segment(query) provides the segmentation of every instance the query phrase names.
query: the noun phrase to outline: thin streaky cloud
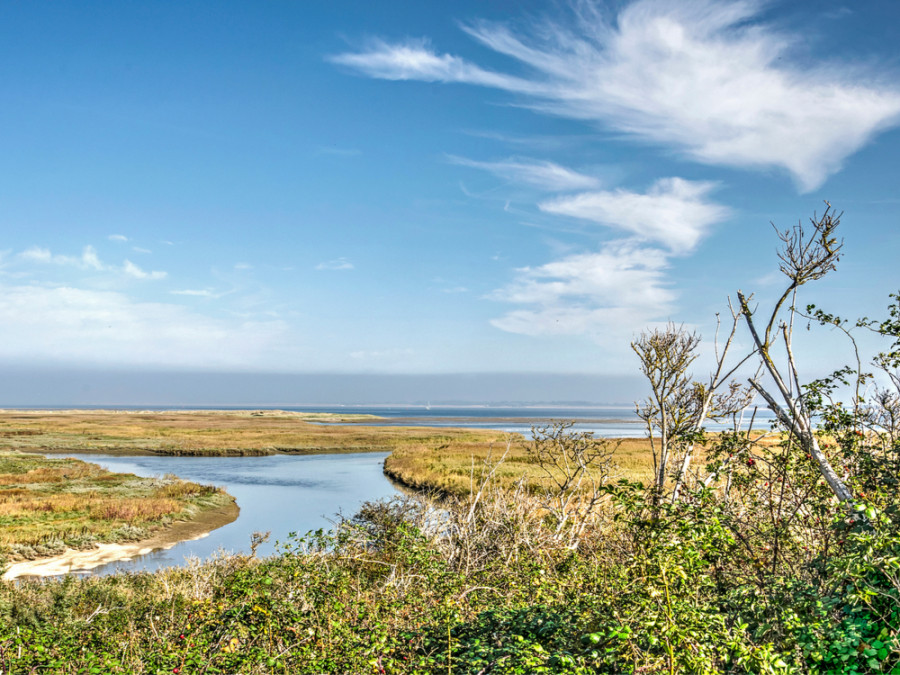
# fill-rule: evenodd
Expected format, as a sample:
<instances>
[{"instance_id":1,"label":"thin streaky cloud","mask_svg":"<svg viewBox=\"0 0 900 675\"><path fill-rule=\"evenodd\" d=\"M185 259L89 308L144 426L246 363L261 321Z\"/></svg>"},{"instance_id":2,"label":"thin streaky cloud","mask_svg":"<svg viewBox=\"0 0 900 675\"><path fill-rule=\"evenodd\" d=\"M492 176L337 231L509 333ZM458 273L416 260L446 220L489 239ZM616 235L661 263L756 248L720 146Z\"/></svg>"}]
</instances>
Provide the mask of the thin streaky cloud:
<instances>
[{"instance_id":1,"label":"thin streaky cloud","mask_svg":"<svg viewBox=\"0 0 900 675\"><path fill-rule=\"evenodd\" d=\"M314 269L321 271L333 271L350 270L354 269L354 264L344 257L341 257L336 259L320 263Z\"/></svg>"},{"instance_id":2,"label":"thin streaky cloud","mask_svg":"<svg viewBox=\"0 0 900 675\"><path fill-rule=\"evenodd\" d=\"M553 162L515 157L495 162L479 161L448 154L447 159L453 164L485 170L509 181L526 184L541 190L559 192L581 190L601 187L600 179L567 168Z\"/></svg>"},{"instance_id":3,"label":"thin streaky cloud","mask_svg":"<svg viewBox=\"0 0 900 675\"><path fill-rule=\"evenodd\" d=\"M101 263L95 249L91 246L84 246L81 256L73 256L54 254L48 249L37 246L33 246L18 254L19 258L25 261L75 267L84 270L105 270L106 266Z\"/></svg>"},{"instance_id":4,"label":"thin streaky cloud","mask_svg":"<svg viewBox=\"0 0 900 675\"><path fill-rule=\"evenodd\" d=\"M122 242L127 242L128 238L126 236L119 234L112 234L108 236L109 241Z\"/></svg>"},{"instance_id":5,"label":"thin streaky cloud","mask_svg":"<svg viewBox=\"0 0 900 675\"><path fill-rule=\"evenodd\" d=\"M393 80L419 80L448 83L453 82L475 84L525 93L540 93L542 87L524 79L483 69L458 57L447 54L439 55L430 50L428 40L411 40L398 44L389 44L381 40L372 41L367 50L359 53L345 53L327 57L331 62L359 70L372 77Z\"/></svg>"},{"instance_id":6,"label":"thin streaky cloud","mask_svg":"<svg viewBox=\"0 0 900 675\"><path fill-rule=\"evenodd\" d=\"M216 294L212 291L208 289L185 289L181 290L174 290L170 291L170 294L183 296L204 297L216 297Z\"/></svg>"},{"instance_id":7,"label":"thin streaky cloud","mask_svg":"<svg viewBox=\"0 0 900 675\"><path fill-rule=\"evenodd\" d=\"M483 45L524 65L529 75L515 76L486 69L455 55L437 53L426 40L397 43L374 41L359 51L330 57L332 61L374 78L469 84L498 89L520 96L524 104L539 112L582 120L628 134L636 139L677 149L687 157L703 163L751 169L781 168L789 173L803 192L813 190L842 167L843 161L881 132L900 122L900 89L889 75L860 64L830 62L811 66L790 61L795 40L759 20L764 3L750 0L730 2L657 0L639 0L624 7L613 22L604 20L599 7L586 2L569 27L547 20L534 22L530 29L517 32L505 25L485 22L463 26L468 34Z\"/></svg>"},{"instance_id":8,"label":"thin streaky cloud","mask_svg":"<svg viewBox=\"0 0 900 675\"><path fill-rule=\"evenodd\" d=\"M166 278L167 273L163 271L154 271L148 272L126 259L123 264L122 270L126 275L136 279L149 280L158 280Z\"/></svg>"},{"instance_id":9,"label":"thin streaky cloud","mask_svg":"<svg viewBox=\"0 0 900 675\"><path fill-rule=\"evenodd\" d=\"M125 258L121 266L107 264L101 261L95 249L88 245L83 248L82 253L80 257L54 254L48 249L36 246L31 247L18 254L18 258L26 262L67 266L86 271L91 271L125 275L131 278L143 280L159 280L167 277L167 273L163 271L146 271Z\"/></svg>"}]
</instances>

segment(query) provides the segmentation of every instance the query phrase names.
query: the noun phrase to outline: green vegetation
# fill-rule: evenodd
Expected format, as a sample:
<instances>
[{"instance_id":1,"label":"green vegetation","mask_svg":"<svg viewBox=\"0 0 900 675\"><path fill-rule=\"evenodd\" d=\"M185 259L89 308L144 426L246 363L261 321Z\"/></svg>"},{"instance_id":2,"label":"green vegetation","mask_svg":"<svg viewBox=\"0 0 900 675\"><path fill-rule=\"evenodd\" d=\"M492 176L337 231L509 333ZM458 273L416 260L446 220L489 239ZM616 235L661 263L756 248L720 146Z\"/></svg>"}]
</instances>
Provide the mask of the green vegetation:
<instances>
[{"instance_id":1,"label":"green vegetation","mask_svg":"<svg viewBox=\"0 0 900 675\"><path fill-rule=\"evenodd\" d=\"M69 458L49 458L9 450L0 452L0 558L10 561L59 554L66 548L89 548L95 543L139 540L176 520L190 519L202 511L232 503L232 498L216 488L184 481L172 476L157 478L140 478L134 475L109 472L96 465Z\"/></svg>"}]
</instances>

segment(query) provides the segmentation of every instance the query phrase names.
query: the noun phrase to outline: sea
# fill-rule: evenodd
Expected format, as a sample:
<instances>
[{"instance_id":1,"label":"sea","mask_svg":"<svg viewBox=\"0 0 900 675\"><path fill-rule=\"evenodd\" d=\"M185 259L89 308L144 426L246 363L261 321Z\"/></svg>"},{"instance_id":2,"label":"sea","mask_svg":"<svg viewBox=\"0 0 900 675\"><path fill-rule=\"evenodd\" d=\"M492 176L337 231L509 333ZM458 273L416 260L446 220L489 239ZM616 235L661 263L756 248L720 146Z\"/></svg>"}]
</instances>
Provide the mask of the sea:
<instances>
[{"instance_id":1,"label":"sea","mask_svg":"<svg viewBox=\"0 0 900 675\"><path fill-rule=\"evenodd\" d=\"M565 420L572 422L572 431L589 432L599 437L636 438L647 436L646 426L636 413L634 405L580 406L545 405L510 406L498 405L348 405L255 406L76 406L82 409L114 409L159 412L167 410L280 410L313 413L325 413L353 415L372 415L375 419L339 422L321 422L327 424L382 426L448 427L502 431L530 437L534 428ZM756 412L756 428L769 424L773 418L768 410L761 409ZM725 424L709 421L704 426L710 431L720 431L729 427ZM69 409L75 406L53 406L40 409ZM746 415L748 420L753 411L748 411Z\"/></svg>"}]
</instances>

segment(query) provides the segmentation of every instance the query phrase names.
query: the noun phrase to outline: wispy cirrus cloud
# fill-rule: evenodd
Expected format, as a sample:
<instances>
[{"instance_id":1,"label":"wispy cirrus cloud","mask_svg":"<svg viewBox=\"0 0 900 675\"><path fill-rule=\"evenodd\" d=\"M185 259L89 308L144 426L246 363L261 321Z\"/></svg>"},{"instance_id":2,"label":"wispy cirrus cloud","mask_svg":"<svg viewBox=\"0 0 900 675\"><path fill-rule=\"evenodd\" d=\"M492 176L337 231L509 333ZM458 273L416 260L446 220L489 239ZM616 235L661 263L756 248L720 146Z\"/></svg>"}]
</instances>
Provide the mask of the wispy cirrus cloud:
<instances>
[{"instance_id":1,"label":"wispy cirrus cloud","mask_svg":"<svg viewBox=\"0 0 900 675\"><path fill-rule=\"evenodd\" d=\"M458 57L447 54L439 55L433 52L427 40L408 40L401 44L392 44L379 40L370 41L366 50L358 53L346 53L329 57L332 62L362 71L373 77L394 80L420 80L436 82L454 82L474 84L521 92L539 93L542 87L524 79L483 69Z\"/></svg>"},{"instance_id":2,"label":"wispy cirrus cloud","mask_svg":"<svg viewBox=\"0 0 900 675\"><path fill-rule=\"evenodd\" d=\"M335 271L350 270L354 269L354 265L345 257L339 257L339 258L320 263L314 267L315 269L321 271Z\"/></svg>"},{"instance_id":3,"label":"wispy cirrus cloud","mask_svg":"<svg viewBox=\"0 0 900 675\"><path fill-rule=\"evenodd\" d=\"M217 297L216 293L209 289L183 289L181 290L174 290L170 291L170 294L175 295L197 297Z\"/></svg>"},{"instance_id":4,"label":"wispy cirrus cloud","mask_svg":"<svg viewBox=\"0 0 900 675\"><path fill-rule=\"evenodd\" d=\"M426 40L393 43L378 40L355 52L336 55L330 60L376 78L471 84L503 90L521 97L524 104L539 112L587 121L617 130L640 140L670 147L701 163L753 169L785 169L804 192L818 187L874 135L900 122L900 89L891 78L863 65L834 62L810 65L791 59L795 40L759 20L763 2L751 0L729 2L658 0L639 0L624 7L611 23L596 6L584 3L570 26L544 20L519 33L505 25L483 22L463 27L477 42L526 66L527 75L516 76L481 67L455 55L437 53Z\"/></svg>"},{"instance_id":5,"label":"wispy cirrus cloud","mask_svg":"<svg viewBox=\"0 0 900 675\"><path fill-rule=\"evenodd\" d=\"M18 257L22 260L31 262L73 266L82 269L103 270L104 266L100 261L95 249L91 246L85 246L82 252L81 256L72 256L57 254L53 254L49 249L37 246L33 246L19 253Z\"/></svg>"},{"instance_id":6,"label":"wispy cirrus cloud","mask_svg":"<svg viewBox=\"0 0 900 675\"><path fill-rule=\"evenodd\" d=\"M156 280L165 278L168 274L163 271L153 271L147 272L127 259L123 261L122 272L128 276L136 279L149 280Z\"/></svg>"},{"instance_id":7,"label":"wispy cirrus cloud","mask_svg":"<svg viewBox=\"0 0 900 675\"><path fill-rule=\"evenodd\" d=\"M485 170L512 182L521 183L546 191L561 192L589 189L600 187L601 182L598 178L575 171L550 161L521 158L511 158L496 162L479 161L448 154L448 161L454 164Z\"/></svg>"},{"instance_id":8,"label":"wispy cirrus cloud","mask_svg":"<svg viewBox=\"0 0 900 675\"><path fill-rule=\"evenodd\" d=\"M580 218L613 228L627 230L642 240L662 244L675 253L686 253L694 249L711 225L728 217L728 209L707 199L708 194L715 187L714 183L691 181L675 177L658 180L645 194L619 189L611 191L594 191L542 201L538 206L544 212Z\"/></svg>"},{"instance_id":9,"label":"wispy cirrus cloud","mask_svg":"<svg viewBox=\"0 0 900 675\"><path fill-rule=\"evenodd\" d=\"M18 254L19 260L34 263L48 264L73 267L80 270L120 274L132 278L142 280L159 280L167 277L167 273L163 271L146 271L126 258L120 266L107 264L101 261L95 249L89 245L84 247L80 256L73 256L53 253L48 249L36 246L31 247Z\"/></svg>"}]
</instances>

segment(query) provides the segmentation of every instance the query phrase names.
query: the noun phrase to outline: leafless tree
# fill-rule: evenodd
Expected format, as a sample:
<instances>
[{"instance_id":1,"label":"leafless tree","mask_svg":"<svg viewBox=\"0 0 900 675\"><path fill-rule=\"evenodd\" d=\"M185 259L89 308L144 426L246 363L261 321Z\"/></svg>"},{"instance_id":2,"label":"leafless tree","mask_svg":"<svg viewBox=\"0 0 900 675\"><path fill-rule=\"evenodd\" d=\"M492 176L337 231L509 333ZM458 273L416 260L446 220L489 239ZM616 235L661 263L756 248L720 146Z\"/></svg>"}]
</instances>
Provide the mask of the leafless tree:
<instances>
[{"instance_id":1,"label":"leafless tree","mask_svg":"<svg viewBox=\"0 0 900 675\"><path fill-rule=\"evenodd\" d=\"M804 399L792 343L797 289L806 283L820 279L836 268L843 243L838 241L834 235L842 214L836 214L826 201L827 207L821 217L811 217L811 233L800 224L786 231L777 231L782 244L778 255L781 262L780 270L790 281L765 320L765 327L760 333L756 318L756 310L751 307L752 295L745 295L741 290L737 293L740 315L750 332L763 372L767 374L774 386L774 392L768 389L759 374L747 380L751 387L762 397L784 427L798 442L802 450L811 456L834 495L842 502L852 501L852 493L835 471L818 444L811 413Z\"/></svg>"},{"instance_id":2,"label":"leafless tree","mask_svg":"<svg viewBox=\"0 0 900 675\"><path fill-rule=\"evenodd\" d=\"M528 454L547 476L547 483L550 487L544 494L543 504L556 522L555 533L557 537L565 540L568 547L576 548L591 518L605 496L602 488L610 481L616 469L613 458L618 443L610 439L595 438L593 432L573 431L574 421L566 420L532 427L532 440L525 445Z\"/></svg>"},{"instance_id":3,"label":"leafless tree","mask_svg":"<svg viewBox=\"0 0 900 675\"><path fill-rule=\"evenodd\" d=\"M643 332L631 345L640 360L641 371L648 380L651 390L650 397L636 405L637 414L645 423L652 450L656 501L663 499L666 483L673 478L671 500L677 500L689 473L695 447L707 419L731 415L749 405L751 398L743 387L733 384L723 393L717 393L747 359L726 367L726 362L741 316L732 309L732 323L726 340L720 349L718 326L715 343L716 366L705 383L693 381L688 369L697 357L700 339L697 334L670 323L665 328ZM678 464L673 476L670 475L670 464L674 460Z\"/></svg>"}]
</instances>

